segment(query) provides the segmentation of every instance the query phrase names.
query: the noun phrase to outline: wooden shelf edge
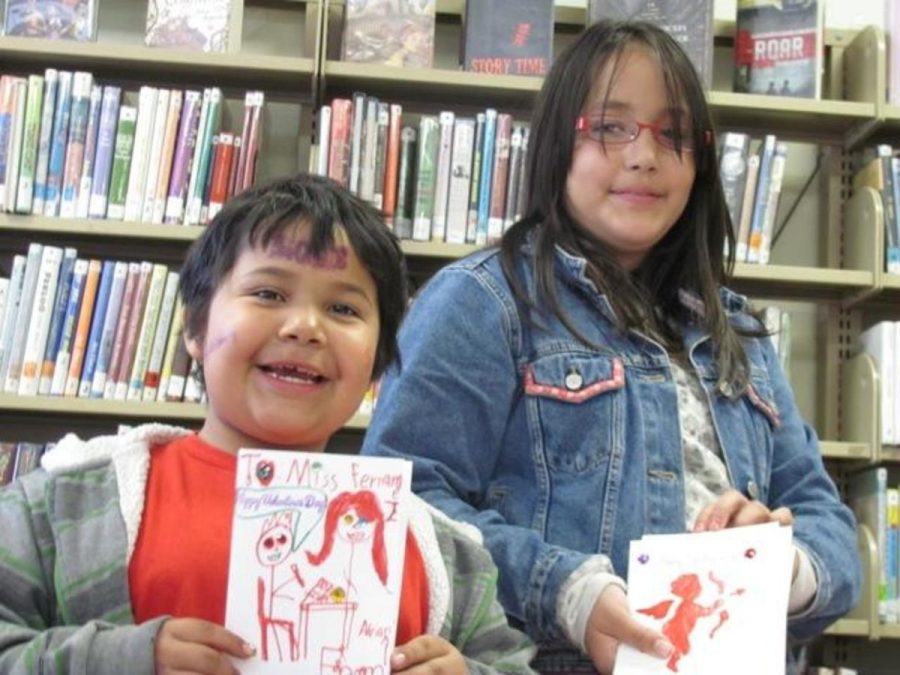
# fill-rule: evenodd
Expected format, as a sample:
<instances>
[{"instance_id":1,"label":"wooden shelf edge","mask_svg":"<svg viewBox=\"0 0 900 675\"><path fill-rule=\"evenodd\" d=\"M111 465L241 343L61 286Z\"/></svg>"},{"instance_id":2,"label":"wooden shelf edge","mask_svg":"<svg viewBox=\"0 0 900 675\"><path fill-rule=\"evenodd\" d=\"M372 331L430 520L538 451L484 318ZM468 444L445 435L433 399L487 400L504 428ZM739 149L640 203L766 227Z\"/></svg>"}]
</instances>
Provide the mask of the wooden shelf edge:
<instances>
[{"instance_id":1,"label":"wooden shelf edge","mask_svg":"<svg viewBox=\"0 0 900 675\"><path fill-rule=\"evenodd\" d=\"M747 263L736 263L734 273L734 279L741 280L766 281L777 283L789 283L812 287L858 288L862 289L872 286L875 281L873 272L864 270L853 270L777 265L766 265Z\"/></svg>"},{"instance_id":2,"label":"wooden shelf edge","mask_svg":"<svg viewBox=\"0 0 900 675\"><path fill-rule=\"evenodd\" d=\"M68 219L18 214L0 213L0 230L5 230L44 233L69 234L80 236L140 238L159 240L191 241L197 238L204 228L200 226L188 226L169 224L157 224L129 222L100 219L84 219L78 218Z\"/></svg>"},{"instance_id":3,"label":"wooden shelf edge","mask_svg":"<svg viewBox=\"0 0 900 675\"><path fill-rule=\"evenodd\" d=\"M869 636L870 631L868 621L860 619L840 619L834 623L825 630L825 635L840 636L860 636L864 637Z\"/></svg>"},{"instance_id":4,"label":"wooden shelf edge","mask_svg":"<svg viewBox=\"0 0 900 675\"><path fill-rule=\"evenodd\" d=\"M819 441L821 455L825 458L829 459L846 460L871 460L873 451L870 445L866 443L831 441Z\"/></svg>"}]
</instances>

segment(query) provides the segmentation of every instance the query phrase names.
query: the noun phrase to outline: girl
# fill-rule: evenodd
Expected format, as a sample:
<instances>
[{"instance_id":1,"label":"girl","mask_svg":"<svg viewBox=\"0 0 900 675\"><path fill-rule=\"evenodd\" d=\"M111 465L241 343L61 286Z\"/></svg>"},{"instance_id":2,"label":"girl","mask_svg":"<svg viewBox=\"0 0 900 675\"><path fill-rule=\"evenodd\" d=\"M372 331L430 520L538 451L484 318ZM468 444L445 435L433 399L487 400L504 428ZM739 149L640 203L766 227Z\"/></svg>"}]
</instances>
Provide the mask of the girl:
<instances>
[{"instance_id":1,"label":"girl","mask_svg":"<svg viewBox=\"0 0 900 675\"><path fill-rule=\"evenodd\" d=\"M789 623L794 638L814 636L855 603L860 585L853 519L824 470L814 432L802 421L770 343L744 298L723 287L734 261L722 253L735 247L719 180L710 114L698 76L675 40L650 24L601 22L590 27L559 56L545 82L532 117L526 217L506 233L499 248L478 253L442 270L419 295L401 331L402 366L387 375L363 452L414 458L414 490L445 512L478 525L500 570L500 597L509 615L540 643L539 672L611 672L619 640L666 659L673 647L663 636L639 625L628 612L624 589L629 541L650 533L716 529L770 521L794 525L795 557Z\"/></svg>"}]
</instances>

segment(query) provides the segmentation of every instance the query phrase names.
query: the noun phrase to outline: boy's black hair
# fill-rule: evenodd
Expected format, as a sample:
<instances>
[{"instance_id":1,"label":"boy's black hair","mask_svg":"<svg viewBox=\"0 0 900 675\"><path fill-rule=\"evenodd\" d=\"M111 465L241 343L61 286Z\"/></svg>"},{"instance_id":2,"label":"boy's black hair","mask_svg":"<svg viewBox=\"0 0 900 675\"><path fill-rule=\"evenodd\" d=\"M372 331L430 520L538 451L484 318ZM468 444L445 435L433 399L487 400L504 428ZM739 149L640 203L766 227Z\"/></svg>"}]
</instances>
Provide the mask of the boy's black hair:
<instances>
[{"instance_id":1,"label":"boy's black hair","mask_svg":"<svg viewBox=\"0 0 900 675\"><path fill-rule=\"evenodd\" d=\"M554 281L555 247L560 246L587 259L590 278L608 299L623 330L633 328L662 338L670 350L680 350L680 336L671 328L686 318L687 311L680 302L679 289L694 291L706 305L702 320L716 345L720 384L729 383L734 391L741 392L748 381L748 364L739 334L757 335L755 331L737 331L730 325L718 292L733 270L735 242L719 176L715 145L712 141L713 122L700 79L682 47L663 29L647 22L603 20L590 26L554 60L533 110L527 162L527 201L524 218L506 232L501 242L503 270L519 301L529 307L546 309L582 340L559 301ZM565 205L566 184L576 141L576 119L583 114L601 74L609 67L611 82L619 75L622 55L630 47L644 48L658 60L670 105L676 112L685 106L692 139L676 138L676 151L684 159L681 140L693 141L696 174L689 199L680 218L633 273L623 268L609 249L572 218ZM519 250L527 237L534 236L537 298L531 298L520 282L515 268ZM675 130L682 128L679 119L673 119Z\"/></svg>"},{"instance_id":2,"label":"boy's black hair","mask_svg":"<svg viewBox=\"0 0 900 675\"><path fill-rule=\"evenodd\" d=\"M375 282L380 323L379 337L372 377L377 379L394 359L398 358L397 333L407 305L407 278L404 258L396 237L386 228L382 216L373 206L354 196L331 179L302 173L247 190L229 200L190 248L180 274L179 289L184 306L186 336L202 337L205 333L210 305L218 288L233 268L239 255L248 248L265 247L284 229L299 223L308 223L310 228L309 254L317 258L333 247L337 227L344 231L355 254Z\"/></svg>"}]
</instances>

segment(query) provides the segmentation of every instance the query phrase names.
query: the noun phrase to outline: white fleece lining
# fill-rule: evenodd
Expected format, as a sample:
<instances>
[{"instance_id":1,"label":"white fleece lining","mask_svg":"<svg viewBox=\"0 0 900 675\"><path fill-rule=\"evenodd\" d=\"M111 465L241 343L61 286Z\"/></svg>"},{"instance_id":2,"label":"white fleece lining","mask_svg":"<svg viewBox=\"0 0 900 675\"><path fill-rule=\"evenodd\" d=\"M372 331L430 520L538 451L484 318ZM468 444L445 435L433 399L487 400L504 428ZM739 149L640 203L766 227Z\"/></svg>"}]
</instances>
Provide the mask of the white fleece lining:
<instances>
[{"instance_id":1,"label":"white fleece lining","mask_svg":"<svg viewBox=\"0 0 900 675\"><path fill-rule=\"evenodd\" d=\"M445 564L437 543L430 507L420 498L412 493L409 503L409 515L408 526L414 537L422 557L428 582L428 617L426 627L426 634L439 635L445 618L449 610L449 580Z\"/></svg>"}]
</instances>

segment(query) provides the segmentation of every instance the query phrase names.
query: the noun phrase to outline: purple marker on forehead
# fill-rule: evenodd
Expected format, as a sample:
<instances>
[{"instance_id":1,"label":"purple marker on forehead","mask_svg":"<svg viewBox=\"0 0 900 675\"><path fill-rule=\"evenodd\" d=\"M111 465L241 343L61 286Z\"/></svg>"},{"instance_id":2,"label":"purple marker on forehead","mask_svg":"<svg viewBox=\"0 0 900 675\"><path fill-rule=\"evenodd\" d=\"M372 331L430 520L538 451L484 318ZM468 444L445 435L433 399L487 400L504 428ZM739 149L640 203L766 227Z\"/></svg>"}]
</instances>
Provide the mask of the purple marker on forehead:
<instances>
[{"instance_id":1,"label":"purple marker on forehead","mask_svg":"<svg viewBox=\"0 0 900 675\"><path fill-rule=\"evenodd\" d=\"M284 233L279 233L272 238L266 250L270 256L297 263L325 269L346 269L348 261L348 248L344 246L336 246L322 251L320 255L313 255L310 251L310 245L308 240L288 238Z\"/></svg>"}]
</instances>

